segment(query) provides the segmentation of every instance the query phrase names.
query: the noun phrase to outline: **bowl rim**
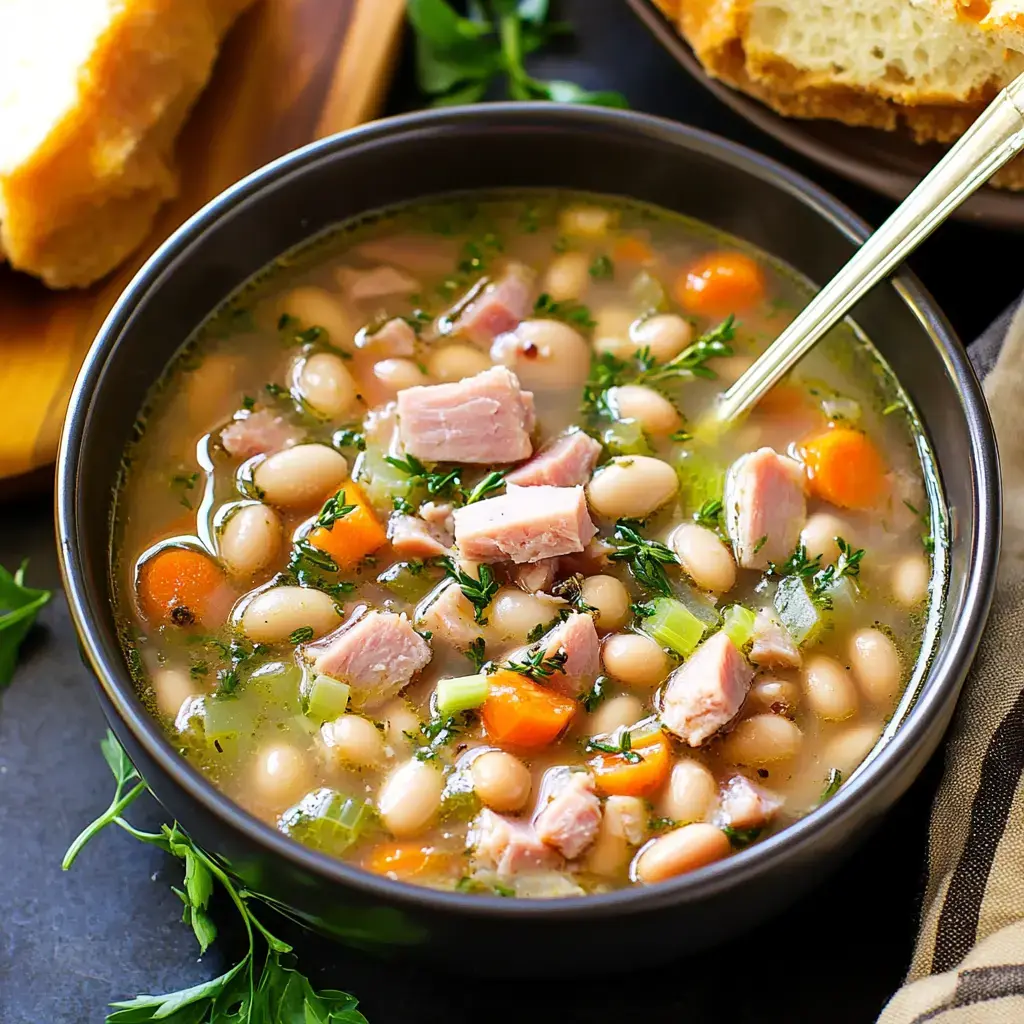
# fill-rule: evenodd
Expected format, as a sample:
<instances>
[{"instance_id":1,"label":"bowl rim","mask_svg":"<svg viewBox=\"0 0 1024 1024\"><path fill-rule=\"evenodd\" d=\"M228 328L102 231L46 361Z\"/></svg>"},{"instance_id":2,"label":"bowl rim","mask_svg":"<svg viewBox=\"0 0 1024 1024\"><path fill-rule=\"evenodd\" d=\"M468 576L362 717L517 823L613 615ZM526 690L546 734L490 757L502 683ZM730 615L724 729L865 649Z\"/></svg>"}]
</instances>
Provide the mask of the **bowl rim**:
<instances>
[{"instance_id":1,"label":"bowl rim","mask_svg":"<svg viewBox=\"0 0 1024 1024\"><path fill-rule=\"evenodd\" d=\"M871 232L865 222L819 186L774 160L709 132L650 115L567 104L508 102L420 111L374 122L313 142L261 167L216 196L175 231L140 268L102 324L76 379L62 432L57 462L56 517L59 565L72 619L96 684L127 729L162 771L209 815L302 872L414 912L447 911L468 916L579 919L634 912L701 899L743 884L813 845L817 836L840 827L858 806L891 783L901 764L923 745L946 709L951 689L958 692L976 650L992 598L1001 522L1000 484L994 434L979 382L947 319L915 276L902 269L889 281L928 334L959 391L970 441L973 502L976 518L975 542L969 558L962 614L936 652L928 675L939 677L920 697L890 741L830 800L784 830L724 860L652 887L628 887L607 893L547 900L509 900L494 896L441 891L384 878L300 844L246 812L176 753L160 726L139 700L123 658L108 656L91 609L94 586L87 581L78 539L76 491L93 390L119 345L123 328L142 297L208 228L244 200L306 166L364 144L421 131L510 126L539 130L569 123L623 138L650 138L722 162L758 178L803 202L849 241L860 242Z\"/></svg>"}]
</instances>

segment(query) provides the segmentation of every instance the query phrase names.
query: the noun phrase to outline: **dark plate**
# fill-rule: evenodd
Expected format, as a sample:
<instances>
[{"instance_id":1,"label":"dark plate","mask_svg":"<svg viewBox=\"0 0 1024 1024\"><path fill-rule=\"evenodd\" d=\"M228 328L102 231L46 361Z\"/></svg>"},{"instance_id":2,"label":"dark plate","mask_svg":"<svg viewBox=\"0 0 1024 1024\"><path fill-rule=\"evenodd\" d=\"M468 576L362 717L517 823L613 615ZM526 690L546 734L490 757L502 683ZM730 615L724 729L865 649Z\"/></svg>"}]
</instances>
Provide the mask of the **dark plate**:
<instances>
[{"instance_id":1,"label":"dark plate","mask_svg":"<svg viewBox=\"0 0 1024 1024\"><path fill-rule=\"evenodd\" d=\"M837 122L786 118L759 102L709 76L685 40L650 0L627 0L628 4L682 67L715 96L745 119L790 148L836 173L897 201L903 200L946 151L940 144L919 145L901 135L868 128L855 128ZM952 217L1001 229L1024 230L1024 194L984 187L956 210Z\"/></svg>"}]
</instances>

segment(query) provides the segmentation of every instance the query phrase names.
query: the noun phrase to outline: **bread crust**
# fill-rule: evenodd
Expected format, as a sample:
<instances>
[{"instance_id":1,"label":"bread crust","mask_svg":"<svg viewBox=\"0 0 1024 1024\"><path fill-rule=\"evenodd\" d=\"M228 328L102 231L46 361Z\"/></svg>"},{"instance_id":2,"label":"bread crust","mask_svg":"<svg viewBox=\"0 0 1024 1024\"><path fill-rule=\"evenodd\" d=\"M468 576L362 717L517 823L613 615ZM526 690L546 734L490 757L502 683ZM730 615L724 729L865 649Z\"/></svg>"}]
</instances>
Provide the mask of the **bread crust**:
<instances>
[{"instance_id":1,"label":"bread crust","mask_svg":"<svg viewBox=\"0 0 1024 1024\"><path fill-rule=\"evenodd\" d=\"M111 271L145 239L160 206L178 191L173 144L188 111L209 78L221 39L234 19L253 0L128 0L113 6L111 22L97 39L87 63L78 72L77 102L55 122L40 145L18 165L0 173L0 250L13 267L41 278L50 288L85 287Z\"/></svg>"}]
</instances>

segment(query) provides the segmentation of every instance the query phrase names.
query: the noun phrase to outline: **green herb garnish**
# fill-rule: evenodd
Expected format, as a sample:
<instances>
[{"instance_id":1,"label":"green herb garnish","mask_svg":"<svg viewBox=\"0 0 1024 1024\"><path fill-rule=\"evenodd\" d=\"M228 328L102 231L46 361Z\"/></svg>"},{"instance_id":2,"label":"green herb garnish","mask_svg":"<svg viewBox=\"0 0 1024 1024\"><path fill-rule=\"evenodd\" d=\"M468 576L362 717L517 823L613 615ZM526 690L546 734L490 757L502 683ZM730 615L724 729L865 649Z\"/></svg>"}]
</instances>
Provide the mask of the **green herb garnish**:
<instances>
[{"instance_id":1,"label":"green herb garnish","mask_svg":"<svg viewBox=\"0 0 1024 1024\"><path fill-rule=\"evenodd\" d=\"M589 275L596 280L608 280L614 278L614 264L610 257L606 255L599 255L594 259L589 268Z\"/></svg>"},{"instance_id":2,"label":"green herb garnish","mask_svg":"<svg viewBox=\"0 0 1024 1024\"><path fill-rule=\"evenodd\" d=\"M703 502L693 517L695 522L699 525L717 532L721 525L721 516L723 509L723 502L718 499L710 499Z\"/></svg>"},{"instance_id":3,"label":"green herb garnish","mask_svg":"<svg viewBox=\"0 0 1024 1024\"><path fill-rule=\"evenodd\" d=\"M476 673L481 673L487 660L485 651L486 643L484 637L476 637L462 653L471 663Z\"/></svg>"},{"instance_id":4,"label":"green herb garnish","mask_svg":"<svg viewBox=\"0 0 1024 1024\"><path fill-rule=\"evenodd\" d=\"M644 760L643 756L632 748L632 738L629 729L623 729L620 734L618 744L592 739L588 740L585 746L585 752L599 752L621 756L626 763L633 764L639 763Z\"/></svg>"},{"instance_id":5,"label":"green herb garnish","mask_svg":"<svg viewBox=\"0 0 1024 1024\"><path fill-rule=\"evenodd\" d=\"M23 585L27 563L26 559L13 575L0 565L0 689L6 687L12 679L20 647L41 609L52 597L51 591L32 588Z\"/></svg>"},{"instance_id":6,"label":"green herb garnish","mask_svg":"<svg viewBox=\"0 0 1024 1024\"><path fill-rule=\"evenodd\" d=\"M345 504L345 492L342 490L331 497L324 503L315 521L315 527L331 530L337 521L357 509L357 505Z\"/></svg>"},{"instance_id":7,"label":"green herb garnish","mask_svg":"<svg viewBox=\"0 0 1024 1024\"><path fill-rule=\"evenodd\" d=\"M507 471L496 471L490 472L476 484L465 498L465 505L472 504L490 496L503 485L505 476Z\"/></svg>"},{"instance_id":8,"label":"green herb garnish","mask_svg":"<svg viewBox=\"0 0 1024 1024\"><path fill-rule=\"evenodd\" d=\"M840 787L843 781L843 772L835 767L829 769L825 787L821 795L819 802L824 802L834 795Z\"/></svg>"},{"instance_id":9,"label":"green herb garnish","mask_svg":"<svg viewBox=\"0 0 1024 1024\"><path fill-rule=\"evenodd\" d=\"M534 312L537 316L561 320L579 328L588 329L596 326L596 322L592 317L588 306L569 301L555 302L548 293L542 293L535 302Z\"/></svg>"},{"instance_id":10,"label":"green herb garnish","mask_svg":"<svg viewBox=\"0 0 1024 1024\"><path fill-rule=\"evenodd\" d=\"M505 668L523 675L538 682L542 682L557 672L564 674L568 655L566 651L560 648L551 656L546 656L542 647L526 652L521 660L511 660L506 663Z\"/></svg>"},{"instance_id":11,"label":"green herb garnish","mask_svg":"<svg viewBox=\"0 0 1024 1024\"><path fill-rule=\"evenodd\" d=\"M579 699L584 708L588 713L592 713L609 694L609 680L604 676L598 676L591 689L581 695Z\"/></svg>"},{"instance_id":12,"label":"green herb garnish","mask_svg":"<svg viewBox=\"0 0 1024 1024\"><path fill-rule=\"evenodd\" d=\"M440 562L446 574L457 582L464 595L474 607L474 621L482 625L487 623L483 613L501 586L494 577L492 569L487 564L479 566L479 580L458 568L451 558L445 556Z\"/></svg>"},{"instance_id":13,"label":"green herb garnish","mask_svg":"<svg viewBox=\"0 0 1024 1024\"><path fill-rule=\"evenodd\" d=\"M313 639L315 634L313 627L308 626L304 626L296 629L290 633L288 639L291 644L298 645L307 643Z\"/></svg>"},{"instance_id":14,"label":"green herb garnish","mask_svg":"<svg viewBox=\"0 0 1024 1024\"><path fill-rule=\"evenodd\" d=\"M611 540L616 549L608 555L610 560L627 562L631 574L642 587L667 597L672 596L672 590L664 568L666 564L678 565L677 556L663 543L646 539L638 531L639 523L632 520L620 519L616 524L614 536Z\"/></svg>"}]
</instances>

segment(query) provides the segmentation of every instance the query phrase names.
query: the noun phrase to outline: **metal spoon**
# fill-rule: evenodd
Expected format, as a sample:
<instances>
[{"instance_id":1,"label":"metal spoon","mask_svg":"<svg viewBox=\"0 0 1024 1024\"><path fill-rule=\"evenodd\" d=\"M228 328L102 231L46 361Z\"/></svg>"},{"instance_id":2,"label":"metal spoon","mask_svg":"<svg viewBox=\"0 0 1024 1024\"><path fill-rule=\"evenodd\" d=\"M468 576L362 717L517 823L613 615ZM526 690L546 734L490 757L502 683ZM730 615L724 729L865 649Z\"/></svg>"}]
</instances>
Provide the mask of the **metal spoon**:
<instances>
[{"instance_id":1,"label":"metal spoon","mask_svg":"<svg viewBox=\"0 0 1024 1024\"><path fill-rule=\"evenodd\" d=\"M961 138L880 227L875 231L837 275L819 292L753 365L721 396L713 415L720 430L752 408L863 295L890 273L966 199L1024 147L1024 74L1005 87Z\"/></svg>"}]
</instances>

